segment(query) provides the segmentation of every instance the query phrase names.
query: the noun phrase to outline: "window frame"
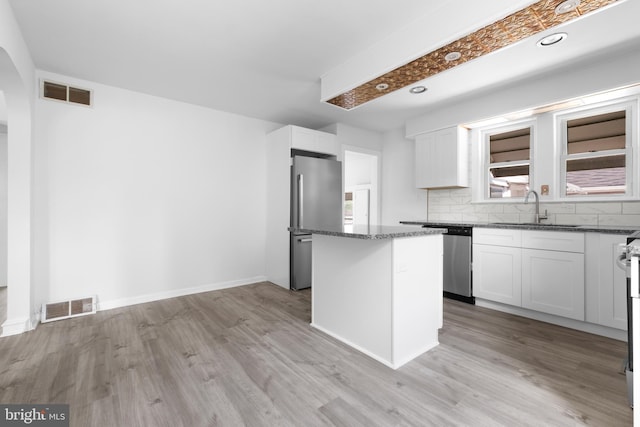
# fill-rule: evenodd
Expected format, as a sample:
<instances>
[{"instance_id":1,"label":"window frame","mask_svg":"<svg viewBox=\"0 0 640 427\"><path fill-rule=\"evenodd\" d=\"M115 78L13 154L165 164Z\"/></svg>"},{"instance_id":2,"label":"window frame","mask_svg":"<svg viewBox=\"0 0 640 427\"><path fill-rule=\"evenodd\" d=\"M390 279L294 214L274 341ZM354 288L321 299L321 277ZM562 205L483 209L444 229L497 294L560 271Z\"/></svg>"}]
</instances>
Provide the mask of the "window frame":
<instances>
[{"instance_id":1,"label":"window frame","mask_svg":"<svg viewBox=\"0 0 640 427\"><path fill-rule=\"evenodd\" d=\"M524 197L492 198L490 196L489 170L494 168L529 165L529 179L528 188L535 188L534 158L537 129L537 117L532 117L523 120L511 121L502 124L483 127L479 129L480 133L481 149L481 170L482 194L481 201L495 203L512 203L516 200L524 200ZM490 158L490 137L494 135L518 130L528 128L530 129L529 139L529 160L525 161L503 162L491 163Z\"/></svg>"},{"instance_id":2,"label":"window frame","mask_svg":"<svg viewBox=\"0 0 640 427\"><path fill-rule=\"evenodd\" d=\"M637 163L634 154L637 144L638 96L615 99L608 102L587 105L576 108L558 111L552 115L555 129L555 138L557 145L555 153L556 174L557 178L556 186L559 190L556 200L564 202L605 201L617 201L634 199L638 197L638 179L640 175L634 172L634 167ZM585 195L567 195L567 162L572 160L603 157L611 155L621 155L625 154L625 180L626 188L625 193L601 195L597 194ZM604 150L592 153L582 153L568 154L567 134L567 123L572 120L610 113L618 111L625 111L625 149Z\"/></svg>"}]
</instances>

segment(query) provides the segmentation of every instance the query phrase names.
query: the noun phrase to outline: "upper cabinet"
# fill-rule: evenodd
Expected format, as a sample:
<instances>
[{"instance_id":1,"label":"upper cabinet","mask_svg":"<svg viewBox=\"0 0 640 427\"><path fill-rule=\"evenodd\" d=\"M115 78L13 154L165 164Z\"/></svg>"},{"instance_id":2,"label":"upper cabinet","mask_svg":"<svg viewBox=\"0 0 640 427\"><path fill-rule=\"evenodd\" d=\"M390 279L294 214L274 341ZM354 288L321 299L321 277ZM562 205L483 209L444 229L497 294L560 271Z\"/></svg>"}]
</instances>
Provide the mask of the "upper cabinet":
<instances>
[{"instance_id":1,"label":"upper cabinet","mask_svg":"<svg viewBox=\"0 0 640 427\"><path fill-rule=\"evenodd\" d=\"M301 150L338 156L338 145L336 136L329 133L304 128L296 126L288 126L290 133L290 140L291 148Z\"/></svg>"},{"instance_id":2,"label":"upper cabinet","mask_svg":"<svg viewBox=\"0 0 640 427\"><path fill-rule=\"evenodd\" d=\"M418 135L415 142L415 158L416 188L425 188L469 187L468 175L469 162L468 155L468 132L464 127L455 126L424 134Z\"/></svg>"}]
</instances>

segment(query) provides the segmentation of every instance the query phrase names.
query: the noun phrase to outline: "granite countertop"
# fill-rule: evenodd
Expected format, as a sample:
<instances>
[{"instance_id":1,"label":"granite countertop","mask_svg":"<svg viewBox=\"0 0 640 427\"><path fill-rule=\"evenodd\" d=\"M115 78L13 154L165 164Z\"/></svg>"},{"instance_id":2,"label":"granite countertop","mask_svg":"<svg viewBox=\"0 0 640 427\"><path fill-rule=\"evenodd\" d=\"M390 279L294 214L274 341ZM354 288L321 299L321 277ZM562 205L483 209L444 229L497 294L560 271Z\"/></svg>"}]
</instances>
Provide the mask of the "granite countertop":
<instances>
[{"instance_id":1,"label":"granite countertop","mask_svg":"<svg viewBox=\"0 0 640 427\"><path fill-rule=\"evenodd\" d=\"M471 227L494 228L513 229L536 230L561 231L586 232L592 232L616 234L630 234L636 231L640 230L640 226L605 226L583 225L550 224L544 223L540 224L530 223L495 223L473 222L458 222L454 221L450 222L411 220L406 221L400 221L401 224L408 225L422 225L432 227Z\"/></svg>"},{"instance_id":2,"label":"granite countertop","mask_svg":"<svg viewBox=\"0 0 640 427\"><path fill-rule=\"evenodd\" d=\"M356 225L350 230L346 228L330 230L322 229L295 228L289 227L288 231L301 234L317 234L333 236L373 240L421 236L438 234L442 234L446 232L446 228L412 228L404 226L387 226L383 225L361 226Z\"/></svg>"}]
</instances>

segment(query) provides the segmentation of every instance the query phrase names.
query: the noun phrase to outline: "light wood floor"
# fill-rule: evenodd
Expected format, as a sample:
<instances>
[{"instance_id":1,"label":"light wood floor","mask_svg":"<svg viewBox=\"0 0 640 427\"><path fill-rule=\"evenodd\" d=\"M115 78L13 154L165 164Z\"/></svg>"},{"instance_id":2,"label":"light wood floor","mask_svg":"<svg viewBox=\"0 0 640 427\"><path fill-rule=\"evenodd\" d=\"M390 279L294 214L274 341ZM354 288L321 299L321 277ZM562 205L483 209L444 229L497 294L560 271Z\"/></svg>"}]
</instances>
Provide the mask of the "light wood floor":
<instances>
[{"instance_id":1,"label":"light wood floor","mask_svg":"<svg viewBox=\"0 0 640 427\"><path fill-rule=\"evenodd\" d=\"M0 403L71 403L71 426L439 426L631 426L632 411L627 405L625 380L620 371L625 352L624 343L448 300L445 305L445 325L440 334L440 345L395 372L310 327L310 291L290 292L268 283L263 283L101 312L91 316L40 325L35 332L0 339Z\"/></svg>"}]
</instances>

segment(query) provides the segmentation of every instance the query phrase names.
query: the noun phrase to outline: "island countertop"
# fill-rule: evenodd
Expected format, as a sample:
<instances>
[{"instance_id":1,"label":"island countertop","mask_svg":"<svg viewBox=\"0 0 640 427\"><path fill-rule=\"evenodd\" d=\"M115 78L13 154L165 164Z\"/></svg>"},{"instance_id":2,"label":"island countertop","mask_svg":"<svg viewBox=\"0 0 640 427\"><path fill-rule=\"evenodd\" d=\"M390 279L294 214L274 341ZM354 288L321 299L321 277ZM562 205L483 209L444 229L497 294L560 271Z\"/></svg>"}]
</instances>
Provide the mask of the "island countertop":
<instances>
[{"instance_id":1,"label":"island countertop","mask_svg":"<svg viewBox=\"0 0 640 427\"><path fill-rule=\"evenodd\" d=\"M447 232L447 228L414 228L403 226L371 225L372 226L359 225L355 225L351 227L346 227L339 229L314 229L290 227L288 230L291 232L301 234L316 234L340 237L374 240L383 239L390 239L406 237L412 237L437 234L442 234Z\"/></svg>"}]
</instances>

